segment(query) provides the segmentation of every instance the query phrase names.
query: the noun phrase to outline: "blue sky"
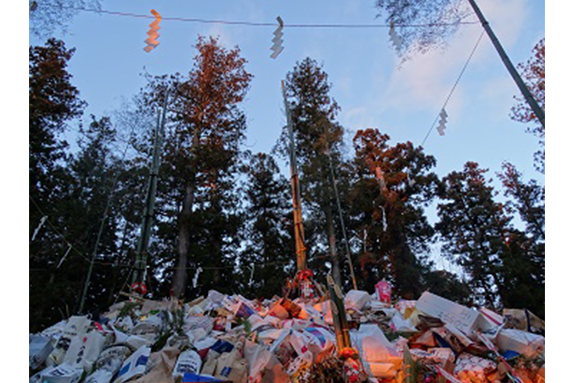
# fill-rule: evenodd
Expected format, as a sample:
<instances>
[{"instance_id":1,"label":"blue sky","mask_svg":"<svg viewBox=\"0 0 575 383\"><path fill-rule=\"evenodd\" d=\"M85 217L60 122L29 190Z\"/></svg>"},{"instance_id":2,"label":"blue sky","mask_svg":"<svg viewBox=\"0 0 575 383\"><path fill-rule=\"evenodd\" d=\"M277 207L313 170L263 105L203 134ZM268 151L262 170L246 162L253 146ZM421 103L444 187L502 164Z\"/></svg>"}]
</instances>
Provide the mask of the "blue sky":
<instances>
[{"instance_id":1,"label":"blue sky","mask_svg":"<svg viewBox=\"0 0 575 383\"><path fill-rule=\"evenodd\" d=\"M308 29L285 28L284 33L284 50L276 60L269 58L274 28L208 24L162 20L159 46L149 54L143 51L149 19L94 14L84 12L76 16L63 38L69 47L76 47L76 53L70 64L73 81L89 105L86 114L111 114L124 99L136 94L145 83L141 75L145 68L150 74L182 73L190 70L195 52L193 47L198 35L217 35L226 47L239 46L254 78L244 107L248 118L247 145L254 151L269 152L276 141L285 122L282 107L280 82L297 61L309 56L322 63L333 84L332 95L342 108L338 119L349 132L348 145L351 155L351 138L356 130L375 127L390 135L393 142L410 140L419 146L430 128L482 31L480 24L462 26L447 47L414 57L399 67L399 61L389 42L388 29ZM424 146L426 152L437 159L436 171L440 177L454 170L462 170L464 162L472 160L489 169L497 187L499 183L495 176L503 161L511 161L527 177L544 183L544 177L533 169L533 153L538 149L536 138L525 132L525 125L510 120L509 113L519 92L487 37L483 36L481 43L446 108L449 117L445 136L439 136L434 127ZM102 9L148 15L155 8L162 16L274 23L279 14L287 24L371 24L384 22L376 17L373 1L344 0L335 2L322 0L279 2L240 0L184 1L152 1L102 0ZM477 0L513 63L525 62L531 55L532 48L545 34L544 0ZM435 209L429 209L430 220L434 221ZM30 44L40 43L34 36L30 36Z\"/></svg>"},{"instance_id":2,"label":"blue sky","mask_svg":"<svg viewBox=\"0 0 575 383\"><path fill-rule=\"evenodd\" d=\"M113 112L123 97L130 97L144 85L143 68L153 74L184 72L190 69L195 52L193 46L199 34L219 35L223 44L229 47L238 45L248 62L248 70L255 76L245 106L249 123L247 143L254 151L269 151L277 139L284 120L279 82L297 61L309 56L323 63L333 85L332 95L341 106L340 121L352 134L358 129L376 127L390 135L393 142L410 140L419 145L439 111L482 30L479 24L463 26L447 47L412 59L398 68L398 59L389 43L387 29L284 29L284 50L276 60L269 59L273 27L252 27L170 21L162 20L158 48L150 53L142 51L150 19L80 13L70 25L69 35L62 36L68 45L77 49L70 66L74 82L89 105L87 112L99 115ZM433 130L425 145L426 152L437 157L437 172L441 175L462 167L466 161L473 160L492 170L498 170L503 160L509 160L528 176L543 182L543 177L532 169L532 155L537 148L536 137L524 132L524 125L511 121L509 114L518 90L485 35L446 109L449 115L446 135L442 137ZM154 7L162 16L264 22L274 22L279 14L286 23L333 23L366 24L379 23L372 1L289 1L279 2L243 0L181 1L151 1L103 0L102 9L148 15ZM545 35L544 0L478 0L479 5L514 63L525 61L537 41ZM39 42L32 36L30 43Z\"/></svg>"}]
</instances>

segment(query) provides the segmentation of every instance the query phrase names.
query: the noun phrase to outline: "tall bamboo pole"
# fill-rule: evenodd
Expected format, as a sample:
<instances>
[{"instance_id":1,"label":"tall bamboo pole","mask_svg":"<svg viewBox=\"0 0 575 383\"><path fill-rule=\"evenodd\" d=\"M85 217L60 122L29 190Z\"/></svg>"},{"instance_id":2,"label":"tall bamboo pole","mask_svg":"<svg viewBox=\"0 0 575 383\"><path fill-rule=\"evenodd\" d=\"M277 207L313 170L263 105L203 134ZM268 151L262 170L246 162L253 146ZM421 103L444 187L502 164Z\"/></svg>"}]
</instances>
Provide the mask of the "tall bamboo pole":
<instances>
[{"instance_id":1,"label":"tall bamboo pole","mask_svg":"<svg viewBox=\"0 0 575 383\"><path fill-rule=\"evenodd\" d=\"M149 242L153 222L155 201L160 163L164 132L169 91L166 90L161 116L159 110L157 121L154 140L154 146L152 162L150 166L150 170L145 207L140 237L138 244L133 276L132 283L144 282L148 254L147 250Z\"/></svg>"},{"instance_id":2,"label":"tall bamboo pole","mask_svg":"<svg viewBox=\"0 0 575 383\"><path fill-rule=\"evenodd\" d=\"M282 80L281 84L287 123L288 132L290 141L290 170L293 208L296 246L297 266L298 272L307 269L306 260L306 252L304 232L302 217L302 212L300 188L299 180L297 172L297 166L295 150L295 144L292 119L286 94L284 81Z\"/></svg>"}]
</instances>

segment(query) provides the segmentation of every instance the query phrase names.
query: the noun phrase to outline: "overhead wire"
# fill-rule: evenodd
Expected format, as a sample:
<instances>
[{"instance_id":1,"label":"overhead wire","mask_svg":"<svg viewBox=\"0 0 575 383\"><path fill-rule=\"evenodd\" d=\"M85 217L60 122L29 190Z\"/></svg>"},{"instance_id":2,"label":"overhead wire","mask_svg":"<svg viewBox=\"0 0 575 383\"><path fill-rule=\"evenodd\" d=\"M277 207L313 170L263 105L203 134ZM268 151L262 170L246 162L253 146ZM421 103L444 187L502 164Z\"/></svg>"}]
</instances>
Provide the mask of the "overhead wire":
<instances>
[{"instance_id":1,"label":"overhead wire","mask_svg":"<svg viewBox=\"0 0 575 383\"><path fill-rule=\"evenodd\" d=\"M486 31L482 31L469 56L457 78L446 99L441 109L442 111L446 107L448 103L458 84L461 79L473 56L485 32ZM426 135L421 144L422 147L427 140L431 132L435 126L437 122L440 117L440 111L437 115L434 121L431 125Z\"/></svg>"},{"instance_id":2,"label":"overhead wire","mask_svg":"<svg viewBox=\"0 0 575 383\"><path fill-rule=\"evenodd\" d=\"M171 21L188 22L208 24L217 24L256 27L277 27L277 23L206 19L200 18L172 17L163 16L162 21ZM388 24L293 24L285 23L284 28L343 28L358 29L381 28L389 28ZM148 19L155 19L155 16L150 15L90 8L78 7L61 7L71 10L117 16ZM133 268L133 264L108 263L89 259L84 254L71 244L59 230L47 219L48 223L57 234L60 235L69 246L86 261L104 265L124 266ZM461 21L453 23L434 23L412 24L395 24L396 27L414 27L414 28L443 26L466 25L470 25L479 24L479 21ZM483 36L484 32L482 32L455 83L448 95L443 105L443 109L447 105L452 95L477 48ZM118 176L116 176L107 203L106 211L102 220L102 226L106 218L107 211L112 195L118 180ZM439 118L438 114L427 133L421 145L424 145ZM234 266L214 267L207 267L202 269L209 270L236 268L235 264ZM127 148L130 140L128 139L123 156L126 155ZM30 197L31 200L42 213L41 210L34 200ZM275 264L283 262L272 262L265 265ZM43 6L51 7L51 5L45 4ZM196 269L191 267L186 267L186 269ZM288 263L292 261L286 261L282 263Z\"/></svg>"},{"instance_id":3,"label":"overhead wire","mask_svg":"<svg viewBox=\"0 0 575 383\"><path fill-rule=\"evenodd\" d=\"M49 217L45 220L48 224L56 234L62 238L66 244L66 245L71 246L74 251L88 262L90 261L89 258L84 255L84 253L79 250L74 246L67 239L61 231L53 225L50 219L50 217ZM32 196L29 195L29 199L37 209L43 216L47 216L44 212L39 206Z\"/></svg>"},{"instance_id":4,"label":"overhead wire","mask_svg":"<svg viewBox=\"0 0 575 383\"><path fill-rule=\"evenodd\" d=\"M170 17L162 16L162 21L170 21L191 22L209 24L218 24L257 27L277 27L278 23L266 22L236 21L232 20L221 20L197 18L175 17ZM389 28L388 24L291 24L287 23L282 26L288 28L350 28L357 29L380 28ZM78 7L60 7L65 9L79 11L118 16L126 17L150 19L155 19L155 16L151 15L128 12L112 11L102 9ZM397 27L429 27L444 26L467 25L479 24L479 21L458 21L460 22L448 23L399 24L393 24ZM43 5L50 7L52 5Z\"/></svg>"}]
</instances>

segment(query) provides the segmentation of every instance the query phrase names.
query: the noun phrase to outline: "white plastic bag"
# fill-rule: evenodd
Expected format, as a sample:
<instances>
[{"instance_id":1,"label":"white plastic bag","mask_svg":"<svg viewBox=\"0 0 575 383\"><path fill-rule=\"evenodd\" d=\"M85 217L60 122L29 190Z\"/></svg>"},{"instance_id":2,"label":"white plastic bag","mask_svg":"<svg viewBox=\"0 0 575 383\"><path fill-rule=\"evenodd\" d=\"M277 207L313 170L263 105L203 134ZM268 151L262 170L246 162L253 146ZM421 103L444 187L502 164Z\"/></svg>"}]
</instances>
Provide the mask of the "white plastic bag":
<instances>
[{"instance_id":1,"label":"white plastic bag","mask_svg":"<svg viewBox=\"0 0 575 383\"><path fill-rule=\"evenodd\" d=\"M137 376L143 375L146 370L146 365L148 361L151 351L150 347L146 346L142 346L131 355L123 364L114 383L122 383Z\"/></svg>"},{"instance_id":2,"label":"white plastic bag","mask_svg":"<svg viewBox=\"0 0 575 383\"><path fill-rule=\"evenodd\" d=\"M323 351L336 344L335 334L322 327L309 327L304 330L311 334L315 339L315 345L321 349L318 351Z\"/></svg>"},{"instance_id":3,"label":"white plastic bag","mask_svg":"<svg viewBox=\"0 0 575 383\"><path fill-rule=\"evenodd\" d=\"M31 334L29 336L29 366L31 369L35 369L39 367L46 359L52 350L53 348L51 341L49 337L40 336Z\"/></svg>"},{"instance_id":4,"label":"white plastic bag","mask_svg":"<svg viewBox=\"0 0 575 383\"><path fill-rule=\"evenodd\" d=\"M182 376L186 373L190 373L199 374L202 366L202 361L198 353L192 350L188 350L181 353L176 363L175 367L173 371L173 377Z\"/></svg>"},{"instance_id":5,"label":"white plastic bag","mask_svg":"<svg viewBox=\"0 0 575 383\"><path fill-rule=\"evenodd\" d=\"M81 370L73 368L72 366L66 363L60 365L51 369L44 370L41 374L41 383L76 383L80 380L82 372Z\"/></svg>"},{"instance_id":6,"label":"white plastic bag","mask_svg":"<svg viewBox=\"0 0 575 383\"><path fill-rule=\"evenodd\" d=\"M358 331L350 331L350 336L353 346L358 349L364 367L370 376L380 377L383 378L393 376L396 372L401 359L397 354L393 344L389 342L379 327L375 324L362 324Z\"/></svg>"},{"instance_id":7,"label":"white plastic bag","mask_svg":"<svg viewBox=\"0 0 575 383\"><path fill-rule=\"evenodd\" d=\"M362 310L365 306L370 300L370 295L366 291L354 290L350 290L345 297L344 303L346 308L351 308L357 310Z\"/></svg>"},{"instance_id":8,"label":"white plastic bag","mask_svg":"<svg viewBox=\"0 0 575 383\"><path fill-rule=\"evenodd\" d=\"M57 365L61 364L68 349L73 339L83 335L86 333L87 329L91 322L87 317L81 316L71 316L62 331L62 333L54 349L48 358L48 363Z\"/></svg>"},{"instance_id":9,"label":"white plastic bag","mask_svg":"<svg viewBox=\"0 0 575 383\"><path fill-rule=\"evenodd\" d=\"M308 332L292 331L289 338L290 343L299 356L303 355L309 351L316 353L321 351L319 341L315 336Z\"/></svg>"},{"instance_id":10,"label":"white plastic bag","mask_svg":"<svg viewBox=\"0 0 575 383\"><path fill-rule=\"evenodd\" d=\"M132 351L126 346L120 345L116 345L103 350L100 354L95 364L95 371L88 377L84 383L109 383L114 375L120 368L127 357Z\"/></svg>"},{"instance_id":11,"label":"white plastic bag","mask_svg":"<svg viewBox=\"0 0 575 383\"><path fill-rule=\"evenodd\" d=\"M408 319L404 319L402 315L398 312L396 312L394 316L392 318L390 322L391 327L397 332L416 332L417 330L410 320Z\"/></svg>"},{"instance_id":12,"label":"white plastic bag","mask_svg":"<svg viewBox=\"0 0 575 383\"><path fill-rule=\"evenodd\" d=\"M209 290L208 293L208 299L214 303L217 304L221 304L225 296L221 293L215 290Z\"/></svg>"},{"instance_id":13,"label":"white plastic bag","mask_svg":"<svg viewBox=\"0 0 575 383\"><path fill-rule=\"evenodd\" d=\"M84 371L88 371L92 368L104 346L105 341L105 337L97 331L92 331L85 335L76 337L72 341L68 350L63 360L66 363L68 363L75 368L83 369Z\"/></svg>"},{"instance_id":14,"label":"white plastic bag","mask_svg":"<svg viewBox=\"0 0 575 383\"><path fill-rule=\"evenodd\" d=\"M66 320L62 320L54 325L42 331L40 334L42 336L48 337L52 339L55 343L58 341L62 334L65 326L67 322Z\"/></svg>"},{"instance_id":15,"label":"white plastic bag","mask_svg":"<svg viewBox=\"0 0 575 383\"><path fill-rule=\"evenodd\" d=\"M275 382L276 383L286 383L291 380L275 356L269 351L262 346L246 340L244 351L245 357L248 363L249 379L249 383L259 383L263 381ZM266 379L262 380L262 375L264 375Z\"/></svg>"}]
</instances>

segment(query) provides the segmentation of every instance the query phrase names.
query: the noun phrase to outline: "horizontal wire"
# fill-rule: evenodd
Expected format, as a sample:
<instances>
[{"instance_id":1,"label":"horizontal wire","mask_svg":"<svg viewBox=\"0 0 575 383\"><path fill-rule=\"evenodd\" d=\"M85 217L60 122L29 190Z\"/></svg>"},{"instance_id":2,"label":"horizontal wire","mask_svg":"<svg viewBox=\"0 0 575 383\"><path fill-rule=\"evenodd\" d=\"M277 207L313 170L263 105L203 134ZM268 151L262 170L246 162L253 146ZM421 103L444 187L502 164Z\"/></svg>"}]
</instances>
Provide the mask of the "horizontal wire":
<instances>
[{"instance_id":1,"label":"horizontal wire","mask_svg":"<svg viewBox=\"0 0 575 383\"><path fill-rule=\"evenodd\" d=\"M55 231L57 235L61 237L67 245L71 246L71 248L83 258L86 262L90 262L90 259L85 256L84 254L71 244L61 232L47 219L46 221L50 226ZM217 267L205 267L201 266L195 267L186 267L185 270L194 270L198 268L198 267L202 267L202 270L220 270L238 268L234 265ZM94 261L95 264L105 265L119 267L132 267L134 264L118 263L110 262ZM265 266L279 264L286 264L294 262L294 260L288 260L284 261L276 261L264 263L259 263L255 266ZM46 216L37 204L31 196L29 196L30 199L42 215ZM317 256L310 261L323 259L329 257L325 255L323 256ZM178 269L178 267L167 267L163 270L174 270ZM30 271L39 271L44 269L30 269Z\"/></svg>"},{"instance_id":2,"label":"horizontal wire","mask_svg":"<svg viewBox=\"0 0 575 383\"><path fill-rule=\"evenodd\" d=\"M238 21L224 20L215 20L198 18L166 17L162 16L161 21L171 21L192 22L210 24L219 24L258 27L277 27L279 23L261 22ZM389 28L389 25L383 24L286 24L283 25L284 28L351 28L356 29L379 28ZM128 12L124 12L75 7L62 7L62 8L71 10L88 12L111 15L137 18L156 19L154 15L139 14ZM479 22L467 22L461 21L452 23L435 23L413 24L394 24L394 27L430 27L445 26L468 25L479 24Z\"/></svg>"}]
</instances>

